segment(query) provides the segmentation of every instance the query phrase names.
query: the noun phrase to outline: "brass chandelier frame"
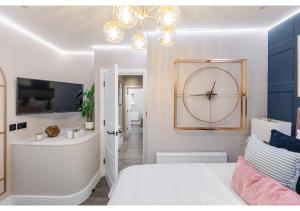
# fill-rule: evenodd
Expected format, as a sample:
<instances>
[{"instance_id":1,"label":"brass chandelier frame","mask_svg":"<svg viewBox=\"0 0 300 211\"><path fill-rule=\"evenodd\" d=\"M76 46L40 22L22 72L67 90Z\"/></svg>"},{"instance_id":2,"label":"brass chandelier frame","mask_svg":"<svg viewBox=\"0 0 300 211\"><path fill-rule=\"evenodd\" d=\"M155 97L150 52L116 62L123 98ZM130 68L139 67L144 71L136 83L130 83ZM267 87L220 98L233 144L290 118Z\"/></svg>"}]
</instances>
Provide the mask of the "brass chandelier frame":
<instances>
[{"instance_id":1,"label":"brass chandelier frame","mask_svg":"<svg viewBox=\"0 0 300 211\"><path fill-rule=\"evenodd\" d=\"M158 7L156 6L154 6L148 9L147 9L144 7L133 6L133 9L140 15L142 16L140 17L144 17L142 19L148 18L156 20L158 18L155 16L149 15L151 11L155 9L156 8Z\"/></svg>"},{"instance_id":2,"label":"brass chandelier frame","mask_svg":"<svg viewBox=\"0 0 300 211\"><path fill-rule=\"evenodd\" d=\"M148 9L144 8L146 7L131 6L133 9L138 15L138 20L139 28L143 28L142 25L142 21L147 18L154 20L157 20L157 17L152 15L150 15L150 12L154 10L154 9L158 7L159 6L154 6ZM113 6L113 20L116 20L116 7L119 7L117 6Z\"/></svg>"}]
</instances>

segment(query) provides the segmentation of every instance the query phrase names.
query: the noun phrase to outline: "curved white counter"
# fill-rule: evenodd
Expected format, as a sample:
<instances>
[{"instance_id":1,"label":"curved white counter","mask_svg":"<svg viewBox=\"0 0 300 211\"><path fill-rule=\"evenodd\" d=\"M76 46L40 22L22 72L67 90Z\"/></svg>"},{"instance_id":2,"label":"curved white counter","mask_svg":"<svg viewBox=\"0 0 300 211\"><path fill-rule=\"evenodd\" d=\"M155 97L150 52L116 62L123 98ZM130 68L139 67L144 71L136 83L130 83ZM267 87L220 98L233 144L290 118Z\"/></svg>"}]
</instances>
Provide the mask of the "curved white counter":
<instances>
[{"instance_id":1,"label":"curved white counter","mask_svg":"<svg viewBox=\"0 0 300 211\"><path fill-rule=\"evenodd\" d=\"M93 131L91 132L89 131L82 137L71 139L67 139L65 133L66 133L66 129L62 129L61 134L57 137L49 138L44 135L45 138L41 141L36 141L34 136L26 139L21 140L11 143L13 145L23 145L42 146L57 146L55 147L61 146L74 145L83 143L90 140L93 136L97 135L97 133Z\"/></svg>"},{"instance_id":2,"label":"curved white counter","mask_svg":"<svg viewBox=\"0 0 300 211\"><path fill-rule=\"evenodd\" d=\"M12 169L11 173L12 179L12 194L15 199L15 204L79 204L87 198L98 181L100 177L100 137L98 133L94 132L87 132L85 136L75 139L67 139L62 136L54 138L47 138L41 141L35 141L34 137L11 143L11 163Z\"/></svg>"}]
</instances>

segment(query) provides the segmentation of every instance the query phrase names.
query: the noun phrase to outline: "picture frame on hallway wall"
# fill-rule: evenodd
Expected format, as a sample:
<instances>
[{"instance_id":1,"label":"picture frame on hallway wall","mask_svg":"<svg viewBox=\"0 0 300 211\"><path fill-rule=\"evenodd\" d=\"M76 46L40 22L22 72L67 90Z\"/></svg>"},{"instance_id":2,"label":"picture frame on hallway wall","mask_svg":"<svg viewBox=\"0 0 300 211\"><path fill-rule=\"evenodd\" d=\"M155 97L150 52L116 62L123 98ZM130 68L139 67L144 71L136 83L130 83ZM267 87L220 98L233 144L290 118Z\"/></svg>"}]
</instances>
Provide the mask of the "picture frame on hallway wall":
<instances>
[{"instance_id":1,"label":"picture frame on hallway wall","mask_svg":"<svg viewBox=\"0 0 300 211\"><path fill-rule=\"evenodd\" d=\"M173 61L174 69L174 128L177 130L240 130L247 130L247 97L248 89L247 84L246 59L177 59Z\"/></svg>"}]
</instances>

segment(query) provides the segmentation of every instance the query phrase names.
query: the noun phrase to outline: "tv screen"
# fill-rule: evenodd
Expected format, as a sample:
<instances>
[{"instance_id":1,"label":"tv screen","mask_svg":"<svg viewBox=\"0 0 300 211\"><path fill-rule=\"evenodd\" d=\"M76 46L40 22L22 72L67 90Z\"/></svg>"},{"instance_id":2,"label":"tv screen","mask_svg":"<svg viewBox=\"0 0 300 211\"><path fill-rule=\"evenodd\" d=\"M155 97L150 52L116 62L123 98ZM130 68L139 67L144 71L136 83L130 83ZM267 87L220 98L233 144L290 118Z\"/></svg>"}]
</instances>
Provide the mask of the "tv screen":
<instances>
[{"instance_id":1,"label":"tv screen","mask_svg":"<svg viewBox=\"0 0 300 211\"><path fill-rule=\"evenodd\" d=\"M53 81L37 80L33 79L21 78L17 78L17 115L28 114L51 113L58 112L56 113L67 112L76 112L81 102L82 98L80 97L83 90L83 85L81 84L69 83Z\"/></svg>"}]
</instances>

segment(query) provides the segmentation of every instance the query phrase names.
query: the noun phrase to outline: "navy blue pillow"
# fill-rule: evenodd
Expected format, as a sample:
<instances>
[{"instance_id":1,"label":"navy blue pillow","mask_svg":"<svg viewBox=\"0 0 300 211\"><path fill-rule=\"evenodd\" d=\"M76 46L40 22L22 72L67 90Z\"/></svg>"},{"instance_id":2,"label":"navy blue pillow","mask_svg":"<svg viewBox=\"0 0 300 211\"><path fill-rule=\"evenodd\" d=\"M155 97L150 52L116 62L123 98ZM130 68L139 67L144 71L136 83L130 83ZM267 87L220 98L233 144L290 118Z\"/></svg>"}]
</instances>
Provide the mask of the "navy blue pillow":
<instances>
[{"instance_id":1,"label":"navy blue pillow","mask_svg":"<svg viewBox=\"0 0 300 211\"><path fill-rule=\"evenodd\" d=\"M300 140L290 136L284 134L276 130L272 130L271 133L271 135L269 143L270 145L279 148L283 148L288 150L289 151L300 153Z\"/></svg>"},{"instance_id":2,"label":"navy blue pillow","mask_svg":"<svg viewBox=\"0 0 300 211\"><path fill-rule=\"evenodd\" d=\"M289 151L300 153L300 140L290 136L284 134L276 130L272 130L271 133L271 135L269 143L270 145L279 148L283 148L288 150ZM300 179L299 179L296 186L296 191L299 195L300 193Z\"/></svg>"}]
</instances>

